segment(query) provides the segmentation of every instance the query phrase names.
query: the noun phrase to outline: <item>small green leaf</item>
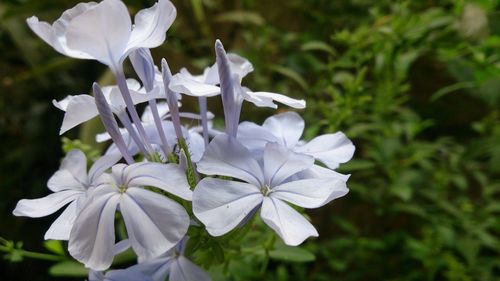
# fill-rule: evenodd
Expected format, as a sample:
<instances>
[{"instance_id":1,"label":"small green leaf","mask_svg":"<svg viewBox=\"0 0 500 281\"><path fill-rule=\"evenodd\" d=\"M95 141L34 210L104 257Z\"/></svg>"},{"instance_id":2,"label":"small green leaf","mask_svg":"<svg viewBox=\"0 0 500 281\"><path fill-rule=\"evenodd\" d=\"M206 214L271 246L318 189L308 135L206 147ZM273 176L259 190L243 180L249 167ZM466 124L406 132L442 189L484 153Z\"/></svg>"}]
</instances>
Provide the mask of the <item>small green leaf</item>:
<instances>
[{"instance_id":1,"label":"small green leaf","mask_svg":"<svg viewBox=\"0 0 500 281\"><path fill-rule=\"evenodd\" d=\"M65 255L65 252L63 247L61 241L55 240L48 240L44 242L44 247L49 251L56 254L61 255Z\"/></svg>"},{"instance_id":2,"label":"small green leaf","mask_svg":"<svg viewBox=\"0 0 500 281\"><path fill-rule=\"evenodd\" d=\"M302 248L283 245L281 245L268 253L271 259L286 261L291 262L310 262L315 260L314 254L307 250Z\"/></svg>"},{"instance_id":3,"label":"small green leaf","mask_svg":"<svg viewBox=\"0 0 500 281\"><path fill-rule=\"evenodd\" d=\"M322 41L311 41L306 43L305 43L301 46L301 50L306 51L323 51L333 55L335 54L335 50L328 44Z\"/></svg>"},{"instance_id":4,"label":"small green leaf","mask_svg":"<svg viewBox=\"0 0 500 281\"><path fill-rule=\"evenodd\" d=\"M65 262L61 262L54 265L49 268L49 274L53 276L61 276L82 277L87 276L88 272L88 270L81 264L77 262L73 261L63 261Z\"/></svg>"}]
</instances>

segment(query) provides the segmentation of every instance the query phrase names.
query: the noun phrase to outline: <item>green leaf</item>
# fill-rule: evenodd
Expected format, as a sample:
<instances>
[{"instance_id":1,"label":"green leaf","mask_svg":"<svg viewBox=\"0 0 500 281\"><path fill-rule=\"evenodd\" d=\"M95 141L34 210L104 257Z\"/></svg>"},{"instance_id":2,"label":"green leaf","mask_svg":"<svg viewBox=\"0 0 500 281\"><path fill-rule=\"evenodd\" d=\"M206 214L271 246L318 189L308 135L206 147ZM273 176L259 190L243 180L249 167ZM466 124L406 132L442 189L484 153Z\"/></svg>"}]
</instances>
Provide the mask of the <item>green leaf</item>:
<instances>
[{"instance_id":1,"label":"green leaf","mask_svg":"<svg viewBox=\"0 0 500 281\"><path fill-rule=\"evenodd\" d=\"M304 51L323 51L333 55L335 54L335 50L328 44L322 41L311 41L306 43L305 43L301 46L301 50Z\"/></svg>"},{"instance_id":2,"label":"green leaf","mask_svg":"<svg viewBox=\"0 0 500 281\"><path fill-rule=\"evenodd\" d=\"M65 262L61 262L54 265L49 268L49 274L53 276L60 276L83 277L88 275L88 270L81 264L77 262L73 261L63 261Z\"/></svg>"},{"instance_id":3,"label":"green leaf","mask_svg":"<svg viewBox=\"0 0 500 281\"><path fill-rule=\"evenodd\" d=\"M273 71L283 75L295 81L296 82L305 90L309 87L307 83L295 70L278 65L273 65L269 68Z\"/></svg>"},{"instance_id":4,"label":"green leaf","mask_svg":"<svg viewBox=\"0 0 500 281\"><path fill-rule=\"evenodd\" d=\"M290 262L311 262L315 260L314 254L304 248L294 247L283 245L279 245L278 247L268 253L271 259L272 259Z\"/></svg>"},{"instance_id":5,"label":"green leaf","mask_svg":"<svg viewBox=\"0 0 500 281\"><path fill-rule=\"evenodd\" d=\"M65 252L61 241L55 240L48 240L44 242L44 247L49 251L56 254L61 255L65 255Z\"/></svg>"},{"instance_id":6,"label":"green leaf","mask_svg":"<svg viewBox=\"0 0 500 281\"><path fill-rule=\"evenodd\" d=\"M236 10L238 11L232 11L221 14L216 17L215 20L221 22L231 22L236 23L243 24L247 23L257 25L259 26L264 24L265 20L258 14L254 12L242 11Z\"/></svg>"}]
</instances>

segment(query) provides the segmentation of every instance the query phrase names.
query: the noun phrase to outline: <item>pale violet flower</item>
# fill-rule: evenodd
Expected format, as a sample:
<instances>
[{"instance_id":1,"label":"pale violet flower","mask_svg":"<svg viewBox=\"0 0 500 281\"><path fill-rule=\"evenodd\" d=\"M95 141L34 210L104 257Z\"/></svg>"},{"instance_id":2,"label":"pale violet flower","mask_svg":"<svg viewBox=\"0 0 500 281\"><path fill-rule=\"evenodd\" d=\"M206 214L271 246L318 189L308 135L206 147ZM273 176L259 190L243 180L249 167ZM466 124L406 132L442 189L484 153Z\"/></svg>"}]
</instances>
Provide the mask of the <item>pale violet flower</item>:
<instances>
[{"instance_id":1,"label":"pale violet flower","mask_svg":"<svg viewBox=\"0 0 500 281\"><path fill-rule=\"evenodd\" d=\"M106 272L93 270L89 270L88 281L153 281L152 277L133 268L130 267L125 269L120 269L110 270ZM128 239L125 239L116 244L113 249L113 253L115 256L121 253L130 248L130 243Z\"/></svg>"},{"instance_id":2,"label":"pale violet flower","mask_svg":"<svg viewBox=\"0 0 500 281\"><path fill-rule=\"evenodd\" d=\"M115 70L121 68L121 63L130 52L138 48L153 48L159 46L165 41L167 29L171 26L176 16L176 9L169 0L160 0L150 8L139 11L136 15L133 24L126 6L119 0L105 0L99 3L92 2L79 4L63 13L60 18L51 25L46 22L41 22L34 16L27 19L28 25L38 36L60 53L71 57L83 59L95 59Z\"/></svg>"},{"instance_id":3,"label":"pale violet flower","mask_svg":"<svg viewBox=\"0 0 500 281\"><path fill-rule=\"evenodd\" d=\"M155 187L186 200L191 200L192 195L183 170L176 165L144 162L130 165L118 164L112 167L112 174L103 174L99 179L99 184L89 192L89 198L76 219L70 235L68 249L71 255L87 267L96 270L105 270L111 265L113 258L113 246L115 242L115 229L114 225L116 209L119 209L124 221L131 246L141 262L142 261L157 257L174 247L186 234L190 221L189 216L186 211L180 204L165 196L144 188L145 186Z\"/></svg>"},{"instance_id":4,"label":"pale violet flower","mask_svg":"<svg viewBox=\"0 0 500 281\"><path fill-rule=\"evenodd\" d=\"M273 142L278 143L292 150L297 153L309 155L321 162L331 169L337 168L341 163L345 163L351 159L354 153L355 148L351 141L341 132L321 135L314 138L310 142L300 141L305 126L304 121L296 112L285 112L267 118L261 126L250 122L242 122L238 128L238 138L245 146L251 150L262 150L268 142Z\"/></svg>"},{"instance_id":5,"label":"pale violet flower","mask_svg":"<svg viewBox=\"0 0 500 281\"><path fill-rule=\"evenodd\" d=\"M104 156L97 160L87 173L87 159L83 152L79 150L70 150L63 160L59 169L48 181L47 186L53 193L45 197L37 199L23 199L18 202L13 212L15 216L43 217L52 214L69 203L65 210L61 214L52 224L45 235L45 239L64 240L68 240L73 223L87 196L88 189L95 185L97 178L106 170L120 160L121 156L116 154L111 154Z\"/></svg>"},{"instance_id":6,"label":"pale violet flower","mask_svg":"<svg viewBox=\"0 0 500 281\"><path fill-rule=\"evenodd\" d=\"M186 237L172 250L157 258L140 263L128 268L132 270L143 273L152 277L152 280L157 281L165 281L168 275L168 281L189 281L193 280L200 281L210 281L211 279L207 273L184 256L184 250L188 238Z\"/></svg>"},{"instance_id":7,"label":"pale violet flower","mask_svg":"<svg viewBox=\"0 0 500 281\"><path fill-rule=\"evenodd\" d=\"M297 246L310 236L318 236L316 229L299 213L289 206L285 201L304 208L317 208L336 198L343 196L348 192L345 181L337 177L329 178L312 178L297 180L291 180L292 176L311 167L314 163L313 157L294 153L285 147L275 143L268 143L265 147L261 162L254 159L250 151L236 139L224 134L215 137L207 148L204 155L198 164L198 171L207 175L217 175L226 176L242 180L243 182L206 177L198 183L193 194L193 211L197 218L205 225L208 232L214 236L220 236L232 230L257 209L261 209L260 214L264 222L276 232L287 245Z\"/></svg>"},{"instance_id":8,"label":"pale violet flower","mask_svg":"<svg viewBox=\"0 0 500 281\"><path fill-rule=\"evenodd\" d=\"M87 121L99 115L94 97L86 94L71 96L69 96L59 101L53 100L53 105L59 109L65 112L62 125L61 124L60 134L62 134L78 125ZM101 88L104 96L114 114L118 115L125 114L126 106L121 96L120 91L116 85L114 86L106 86ZM130 90L131 97L134 104L140 104L154 98L159 98L159 90L157 90L147 94L141 89L141 85L134 79L128 79L127 84Z\"/></svg>"},{"instance_id":9,"label":"pale violet flower","mask_svg":"<svg viewBox=\"0 0 500 281\"><path fill-rule=\"evenodd\" d=\"M254 70L252 64L246 59L235 54L226 54L221 42L217 39L215 48L218 59L225 59L230 70L225 72L229 80L233 81L232 85L236 101L239 102L246 100L260 107L265 107L278 108L274 101L284 104L291 107L300 109L305 107L305 101L290 98L284 95L270 92L254 92L247 88L241 86L241 80L249 73ZM173 76L168 87L174 91L184 93L188 95L199 97L209 97L221 94L221 88L217 86L223 79L220 78L220 63L216 63L211 67L204 70L203 74L197 76L190 74L187 70L183 69L177 74Z\"/></svg>"}]
</instances>

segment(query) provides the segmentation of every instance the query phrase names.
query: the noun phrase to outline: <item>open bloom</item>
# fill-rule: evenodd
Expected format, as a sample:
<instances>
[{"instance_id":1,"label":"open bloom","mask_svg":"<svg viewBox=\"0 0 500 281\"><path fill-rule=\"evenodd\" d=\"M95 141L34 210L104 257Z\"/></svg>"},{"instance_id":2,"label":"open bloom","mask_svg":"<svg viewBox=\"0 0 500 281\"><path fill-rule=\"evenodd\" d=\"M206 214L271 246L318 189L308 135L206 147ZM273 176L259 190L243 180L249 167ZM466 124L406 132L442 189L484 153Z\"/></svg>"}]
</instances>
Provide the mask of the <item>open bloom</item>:
<instances>
[{"instance_id":1,"label":"open bloom","mask_svg":"<svg viewBox=\"0 0 500 281\"><path fill-rule=\"evenodd\" d=\"M228 232L240 224L247 216L252 215L257 208L261 208L260 214L264 222L276 232L287 245L299 245L309 236L318 236L316 229L301 215L286 203L285 201L304 208L317 208L336 198L343 196L348 192L345 181L337 177L331 178L312 178L297 180L292 180L292 176L311 167L314 163L313 157L295 153L276 143L268 143L264 149L262 161L255 160L250 151L241 144L238 140L227 135L222 134L215 137L207 148L204 155L198 165L198 171L210 175L220 175L240 179L244 182L205 177L198 183L193 194L193 212L200 221L205 224L207 231L214 236L219 236Z\"/></svg>"},{"instance_id":2,"label":"open bloom","mask_svg":"<svg viewBox=\"0 0 500 281\"><path fill-rule=\"evenodd\" d=\"M118 207L124 220L131 246L141 261L157 257L175 246L185 235L189 225L190 219L184 208L179 204L165 196L144 188L146 186L155 187L186 200L191 200L192 195L183 170L176 165L144 162L130 165L118 164L112 167L112 174L104 174L99 178L99 183L90 193L85 205L76 219L70 235L68 250L73 257L94 270L105 270L111 265L113 257L113 246L115 242L115 234L114 225L115 213Z\"/></svg>"},{"instance_id":3,"label":"open bloom","mask_svg":"<svg viewBox=\"0 0 500 281\"><path fill-rule=\"evenodd\" d=\"M34 16L27 19L28 25L38 36L60 53L71 57L83 59L94 59L116 70L131 51L140 48L153 48L159 46L165 41L167 29L170 27L176 16L176 9L169 0L160 0L150 8L139 11L135 17L133 26L126 6L119 0L105 0L99 3L92 2L79 4L63 13L60 18L51 25L46 22L41 22Z\"/></svg>"},{"instance_id":4,"label":"open bloom","mask_svg":"<svg viewBox=\"0 0 500 281\"><path fill-rule=\"evenodd\" d=\"M314 138L308 142L300 141L304 128L304 121L296 112L285 112L267 118L261 126L250 122L242 122L238 128L238 138L245 146L251 150L262 150L268 142L273 142L278 143L298 153L312 156L317 160L321 162L331 169L337 168L339 164L344 163L350 160L354 154L355 148L351 141L341 132L321 135Z\"/></svg>"},{"instance_id":5,"label":"open bloom","mask_svg":"<svg viewBox=\"0 0 500 281\"><path fill-rule=\"evenodd\" d=\"M69 239L71 229L74 223L75 219L87 196L88 189L95 185L97 178L106 170L120 160L121 156L116 154L110 154L102 157L94 163L87 174L87 160L83 152L79 150L71 150L63 160L59 170L49 179L47 186L53 193L45 197L37 199L23 199L18 202L13 212L15 216L43 217L53 213L70 203L57 219L51 225L45 235L45 239L64 240Z\"/></svg>"},{"instance_id":6,"label":"open bloom","mask_svg":"<svg viewBox=\"0 0 500 281\"><path fill-rule=\"evenodd\" d=\"M169 281L189 281L193 280L200 281L210 281L211 279L209 275L202 269L193 263L187 258L184 255L185 246L188 238L186 237L178 243L175 248L161 256L130 267L129 269L146 274L146 275L151 276L154 281L165 281L167 276Z\"/></svg>"},{"instance_id":7,"label":"open bloom","mask_svg":"<svg viewBox=\"0 0 500 281\"><path fill-rule=\"evenodd\" d=\"M83 94L81 95L71 95L59 101L53 100L54 106L65 112L62 125L61 124L60 134L62 134L78 125L87 121L99 115L94 96ZM102 87L103 94L111 109L114 114L118 115L125 114L126 106L121 96L120 91L116 85ZM160 93L159 89L147 94L142 89L140 84L134 79L127 79L127 85L130 91L131 97L134 104L142 103L154 98L160 98Z\"/></svg>"}]
</instances>

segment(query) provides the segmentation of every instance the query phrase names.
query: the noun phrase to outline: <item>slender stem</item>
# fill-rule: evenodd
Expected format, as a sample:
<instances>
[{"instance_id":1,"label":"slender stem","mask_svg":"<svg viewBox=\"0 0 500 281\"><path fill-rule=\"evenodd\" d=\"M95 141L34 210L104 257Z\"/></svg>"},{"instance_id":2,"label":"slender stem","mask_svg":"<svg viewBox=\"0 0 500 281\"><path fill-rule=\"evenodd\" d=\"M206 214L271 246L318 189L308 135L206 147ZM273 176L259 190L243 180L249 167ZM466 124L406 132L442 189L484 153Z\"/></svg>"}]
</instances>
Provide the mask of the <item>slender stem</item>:
<instances>
[{"instance_id":1,"label":"slender stem","mask_svg":"<svg viewBox=\"0 0 500 281\"><path fill-rule=\"evenodd\" d=\"M148 157L148 152L144 146L138 135L136 131L132 125L130 120L129 117L125 111L123 111L118 114L117 115L119 119L123 125L127 130L134 141L145 156L146 157Z\"/></svg>"},{"instance_id":2,"label":"slender stem","mask_svg":"<svg viewBox=\"0 0 500 281\"><path fill-rule=\"evenodd\" d=\"M181 123L180 121L179 110L177 103L176 93L169 89L169 85L172 75L168 65L165 59L162 59L162 73L164 85L165 93L171 116L172 121L177 137L179 141L184 139L182 132Z\"/></svg>"},{"instance_id":3,"label":"slender stem","mask_svg":"<svg viewBox=\"0 0 500 281\"><path fill-rule=\"evenodd\" d=\"M24 257L32 258L42 260L55 261L59 261L64 260L67 258L63 256L61 256L48 254L33 252L20 249L14 249L4 246L0 246L0 251L1 251L9 253L13 251L14 251L20 254Z\"/></svg>"},{"instance_id":4,"label":"slender stem","mask_svg":"<svg viewBox=\"0 0 500 281\"><path fill-rule=\"evenodd\" d=\"M152 152L152 148L149 142L144 128L132 100L130 92L128 88L125 76L122 67L115 68L114 74L119 88L127 108L127 110L131 117L133 122L134 123L145 146L148 152Z\"/></svg>"},{"instance_id":5,"label":"slender stem","mask_svg":"<svg viewBox=\"0 0 500 281\"><path fill-rule=\"evenodd\" d=\"M205 144L205 147L208 146L209 140L208 129L208 125L207 106L207 98L205 97L200 97L198 98L199 104L201 119L201 120L203 131L203 136Z\"/></svg>"},{"instance_id":6,"label":"slender stem","mask_svg":"<svg viewBox=\"0 0 500 281\"><path fill-rule=\"evenodd\" d=\"M170 146L168 143L164 129L162 125L162 122L157 108L157 104L155 99L152 99L148 101L153 117L155 125L157 128L162 144L162 149L164 153L167 157L171 152ZM151 90L147 90L148 92Z\"/></svg>"}]
</instances>

